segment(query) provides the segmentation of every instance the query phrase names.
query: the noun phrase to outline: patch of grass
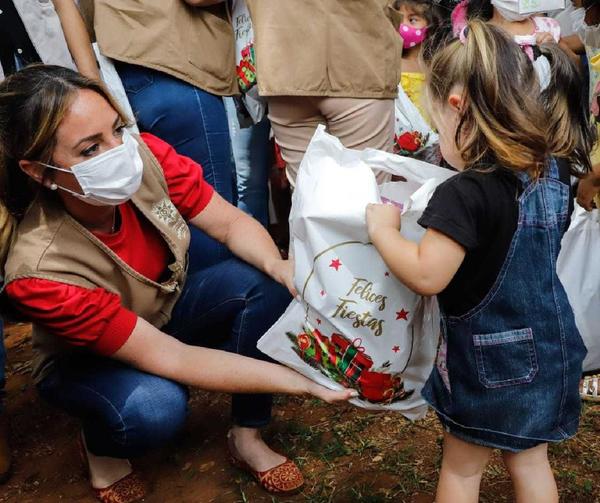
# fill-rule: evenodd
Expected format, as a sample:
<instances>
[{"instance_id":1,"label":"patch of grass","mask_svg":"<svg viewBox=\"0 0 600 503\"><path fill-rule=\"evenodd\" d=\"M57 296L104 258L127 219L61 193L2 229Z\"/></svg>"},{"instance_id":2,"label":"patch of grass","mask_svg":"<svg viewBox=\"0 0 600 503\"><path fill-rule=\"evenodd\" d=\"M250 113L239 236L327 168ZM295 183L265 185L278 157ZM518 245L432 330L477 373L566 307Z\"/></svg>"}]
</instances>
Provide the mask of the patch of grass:
<instances>
[{"instance_id":1,"label":"patch of grass","mask_svg":"<svg viewBox=\"0 0 600 503\"><path fill-rule=\"evenodd\" d=\"M386 497L379 494L372 484L361 484L350 489L349 500L353 503L383 503L386 501L390 501Z\"/></svg>"},{"instance_id":2,"label":"patch of grass","mask_svg":"<svg viewBox=\"0 0 600 503\"><path fill-rule=\"evenodd\" d=\"M338 433L334 432L330 437L325 439L321 444L321 448L318 452L319 457L324 461L329 463L338 458L348 455L352 452L344 442L344 438Z\"/></svg>"},{"instance_id":3,"label":"patch of grass","mask_svg":"<svg viewBox=\"0 0 600 503\"><path fill-rule=\"evenodd\" d=\"M384 469L393 473L397 473L405 467L405 466L414 464L414 457L416 449L415 446L406 446L387 453L384 456L384 460L382 466Z\"/></svg>"}]
</instances>

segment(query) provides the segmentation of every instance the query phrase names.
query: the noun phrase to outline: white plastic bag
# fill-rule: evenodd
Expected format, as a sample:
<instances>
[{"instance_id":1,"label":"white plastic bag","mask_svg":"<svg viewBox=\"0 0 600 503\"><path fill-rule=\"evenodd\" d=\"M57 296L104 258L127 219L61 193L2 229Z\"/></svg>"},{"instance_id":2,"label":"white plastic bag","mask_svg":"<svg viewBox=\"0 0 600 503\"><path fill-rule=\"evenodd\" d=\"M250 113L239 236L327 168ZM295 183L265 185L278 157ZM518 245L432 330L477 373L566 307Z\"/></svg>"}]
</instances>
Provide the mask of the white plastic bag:
<instances>
[{"instance_id":1,"label":"white plastic bag","mask_svg":"<svg viewBox=\"0 0 600 503\"><path fill-rule=\"evenodd\" d=\"M398 410L411 419L421 417L427 409L420 391L432 368L439 334L439 316L435 300L419 296L400 283L390 272L375 248L369 242L365 219L365 208L368 203L387 201L403 208L402 234L413 240L419 240L425 231L416 223L436 185L451 176L452 172L423 162L371 149L357 151L344 148L338 139L325 133L325 126L319 126L304 156L297 179L290 219L293 255L295 260L295 283L302 301L294 301L286 312L258 343L259 350L324 385L333 388L345 386L357 389L361 396L352 403L366 408ZM404 177L407 182L393 182L377 187L373 169Z\"/></svg>"},{"instance_id":2,"label":"white plastic bag","mask_svg":"<svg viewBox=\"0 0 600 503\"><path fill-rule=\"evenodd\" d=\"M395 152L404 155L432 162L438 163L440 159L436 158L437 152L433 150L439 142L439 137L427 123L416 106L412 102L400 84L398 87L398 94L395 100L395 133L394 144Z\"/></svg>"},{"instance_id":3,"label":"white plastic bag","mask_svg":"<svg viewBox=\"0 0 600 503\"><path fill-rule=\"evenodd\" d=\"M139 134L139 130L137 126L136 119L128 99L121 80L111 60L103 55L100 51L98 44L94 43L92 46L99 65L100 75L102 80L108 89L110 93L120 106L123 111L132 122L129 128L130 131Z\"/></svg>"},{"instance_id":4,"label":"white plastic bag","mask_svg":"<svg viewBox=\"0 0 600 503\"><path fill-rule=\"evenodd\" d=\"M231 5L231 17L235 40L236 54L236 68L239 86L242 93L242 101L248 113L255 124L261 121L264 117L266 113L266 100L258 94L255 56L254 53L254 35L252 23L249 11L245 0L232 0Z\"/></svg>"},{"instance_id":5,"label":"white plastic bag","mask_svg":"<svg viewBox=\"0 0 600 503\"><path fill-rule=\"evenodd\" d=\"M600 265L598 261L597 254L600 249L600 209L587 212L577 204L569 228L563 237L561 248L557 263L557 271L560 279L565 289L574 312L577 326L587 348L588 352L583 364L583 371L600 370Z\"/></svg>"}]
</instances>

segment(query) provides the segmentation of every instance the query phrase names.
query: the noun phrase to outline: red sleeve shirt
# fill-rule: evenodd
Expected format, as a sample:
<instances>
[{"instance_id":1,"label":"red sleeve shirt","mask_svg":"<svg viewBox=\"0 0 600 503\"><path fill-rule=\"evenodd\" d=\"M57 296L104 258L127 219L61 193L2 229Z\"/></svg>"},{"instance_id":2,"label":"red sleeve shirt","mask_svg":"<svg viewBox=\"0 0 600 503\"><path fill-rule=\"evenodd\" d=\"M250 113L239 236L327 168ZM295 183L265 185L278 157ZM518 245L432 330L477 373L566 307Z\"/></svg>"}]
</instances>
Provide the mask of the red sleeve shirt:
<instances>
[{"instance_id":1,"label":"red sleeve shirt","mask_svg":"<svg viewBox=\"0 0 600 503\"><path fill-rule=\"evenodd\" d=\"M17 308L27 317L50 332L74 345L85 346L102 355L110 355L119 349L126 341L135 327L137 315L122 306L120 297L101 288L87 289L54 281L32 278L15 280L6 286L7 293ZM159 282L169 262L170 254L167 246L156 229L139 213L130 201L118 207L121 223L119 230L113 234L95 233L96 237L114 251L118 256L139 273L155 281ZM191 159L180 155L167 143L148 133L142 133L141 137L160 163L167 183L170 198L185 219L190 220L200 213L211 200L214 189L203 180L201 167Z\"/></svg>"}]
</instances>

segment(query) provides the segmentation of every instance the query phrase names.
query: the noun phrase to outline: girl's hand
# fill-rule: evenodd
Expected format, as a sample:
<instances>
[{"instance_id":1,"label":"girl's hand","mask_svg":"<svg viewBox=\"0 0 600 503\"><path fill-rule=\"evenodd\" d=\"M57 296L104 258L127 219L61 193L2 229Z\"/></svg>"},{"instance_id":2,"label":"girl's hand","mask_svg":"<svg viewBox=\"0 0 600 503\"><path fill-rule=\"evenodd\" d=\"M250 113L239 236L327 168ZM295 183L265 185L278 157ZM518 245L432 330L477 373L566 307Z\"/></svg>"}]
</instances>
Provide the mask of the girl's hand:
<instances>
[{"instance_id":1,"label":"girl's hand","mask_svg":"<svg viewBox=\"0 0 600 503\"><path fill-rule=\"evenodd\" d=\"M275 280L287 288L293 297L297 297L298 293L294 285L293 279L294 275L294 264L293 259L284 260L282 259L277 259L269 264L266 269L267 273Z\"/></svg>"},{"instance_id":2,"label":"girl's hand","mask_svg":"<svg viewBox=\"0 0 600 503\"><path fill-rule=\"evenodd\" d=\"M556 43L556 41L550 32L540 32L536 34L536 42L538 46L541 45L548 43Z\"/></svg>"},{"instance_id":3,"label":"girl's hand","mask_svg":"<svg viewBox=\"0 0 600 503\"><path fill-rule=\"evenodd\" d=\"M596 177L594 174L589 174L588 176L580 181L577 192L577 203L585 209L585 210L590 211L595 208L593 199L600 191L600 177Z\"/></svg>"},{"instance_id":4,"label":"girl's hand","mask_svg":"<svg viewBox=\"0 0 600 503\"><path fill-rule=\"evenodd\" d=\"M331 390L325 387L311 381L308 387L308 393L328 403L345 402L352 398L356 398L358 395L358 391L351 389L346 389L338 391L336 390Z\"/></svg>"},{"instance_id":5,"label":"girl's hand","mask_svg":"<svg viewBox=\"0 0 600 503\"><path fill-rule=\"evenodd\" d=\"M380 230L386 228L392 228L396 230L400 230L401 224L401 210L394 205L388 204L368 204L366 208L366 216L367 228L369 236L372 240L375 233Z\"/></svg>"}]
</instances>

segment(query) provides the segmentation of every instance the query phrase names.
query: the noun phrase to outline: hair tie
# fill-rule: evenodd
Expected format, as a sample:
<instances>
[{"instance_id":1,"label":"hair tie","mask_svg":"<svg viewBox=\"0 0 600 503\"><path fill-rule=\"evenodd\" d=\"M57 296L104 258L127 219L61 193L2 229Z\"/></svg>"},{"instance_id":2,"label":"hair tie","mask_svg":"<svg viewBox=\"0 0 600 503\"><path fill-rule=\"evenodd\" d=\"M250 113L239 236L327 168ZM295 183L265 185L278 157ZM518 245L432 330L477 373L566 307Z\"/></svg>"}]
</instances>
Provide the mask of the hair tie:
<instances>
[{"instance_id":1,"label":"hair tie","mask_svg":"<svg viewBox=\"0 0 600 503\"><path fill-rule=\"evenodd\" d=\"M455 37L458 37L461 31L468 24L467 13L468 6L469 0L463 0L457 4L452 11L451 16L452 31Z\"/></svg>"},{"instance_id":2,"label":"hair tie","mask_svg":"<svg viewBox=\"0 0 600 503\"><path fill-rule=\"evenodd\" d=\"M470 27L466 26L460 31L459 36L460 43L461 42L464 46L466 43L466 37L468 36L469 28Z\"/></svg>"}]
</instances>

